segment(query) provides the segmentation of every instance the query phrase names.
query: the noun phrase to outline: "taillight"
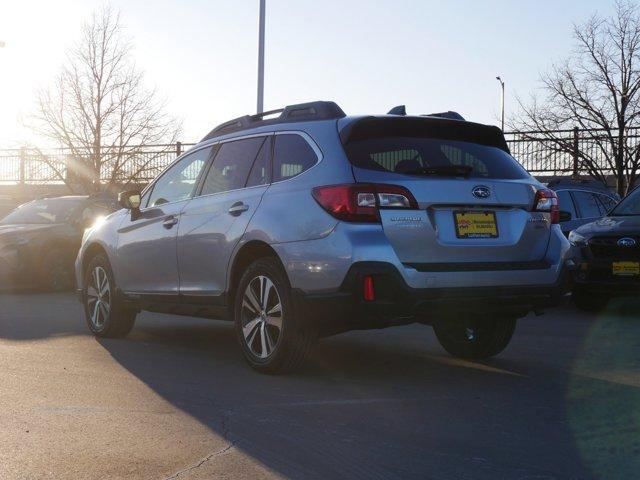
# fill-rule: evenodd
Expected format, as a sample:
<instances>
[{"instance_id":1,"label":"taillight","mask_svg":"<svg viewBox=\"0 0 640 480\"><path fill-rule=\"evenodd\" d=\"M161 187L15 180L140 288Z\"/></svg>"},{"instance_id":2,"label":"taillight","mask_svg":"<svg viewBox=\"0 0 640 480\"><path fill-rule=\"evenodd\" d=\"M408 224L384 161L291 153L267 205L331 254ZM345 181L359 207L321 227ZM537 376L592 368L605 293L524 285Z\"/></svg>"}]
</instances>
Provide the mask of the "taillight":
<instances>
[{"instance_id":1,"label":"taillight","mask_svg":"<svg viewBox=\"0 0 640 480\"><path fill-rule=\"evenodd\" d=\"M343 184L318 187L313 189L312 194L315 200L329 213L336 218L344 221L374 223L380 222L379 208L408 209L417 209L418 205L414 197L406 188L394 185L378 184Z\"/></svg>"},{"instance_id":2,"label":"taillight","mask_svg":"<svg viewBox=\"0 0 640 480\"><path fill-rule=\"evenodd\" d=\"M547 189L541 189L536 192L534 203L534 211L550 213L550 218L551 224L559 224L559 203L557 195L555 191Z\"/></svg>"}]
</instances>

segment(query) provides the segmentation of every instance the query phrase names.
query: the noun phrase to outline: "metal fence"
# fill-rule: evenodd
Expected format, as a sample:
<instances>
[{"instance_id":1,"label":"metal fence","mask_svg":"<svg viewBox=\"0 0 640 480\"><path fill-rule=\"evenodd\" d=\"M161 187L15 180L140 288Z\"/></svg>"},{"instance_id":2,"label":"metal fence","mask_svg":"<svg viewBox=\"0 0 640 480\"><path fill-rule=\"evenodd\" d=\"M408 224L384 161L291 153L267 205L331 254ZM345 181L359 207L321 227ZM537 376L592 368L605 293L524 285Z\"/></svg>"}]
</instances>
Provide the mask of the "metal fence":
<instances>
[{"instance_id":1,"label":"metal fence","mask_svg":"<svg viewBox=\"0 0 640 480\"><path fill-rule=\"evenodd\" d=\"M88 150L73 150L68 148L46 149L24 147L17 149L0 149L0 184L50 184L63 183L92 158L93 153ZM104 162L101 171L101 182L123 183L134 177L138 183L145 183L153 179L159 172L184 151L195 144L178 142L173 144L142 145L118 149L103 147L101 157Z\"/></svg>"},{"instance_id":2,"label":"metal fence","mask_svg":"<svg viewBox=\"0 0 640 480\"><path fill-rule=\"evenodd\" d=\"M506 140L513 156L530 172L537 175L566 175L572 173L583 173L580 160L584 155L594 159L606 168L606 142L601 142L605 137L605 131L572 129L547 132L505 132ZM0 149L0 184L40 184L61 183L73 173L73 165L80 165L90 157L90 152L79 152L64 148L43 150L34 148L23 148L19 149ZM119 182L129 178L132 173L137 173L136 177L138 184L150 181L167 165L194 143L179 143L156 145L144 145L129 147L120 150L106 149L103 154L108 160L102 170L101 181L106 182L110 181ZM627 131L628 145L635 146L640 144L640 128ZM120 164L114 179L111 178L113 162Z\"/></svg>"},{"instance_id":3,"label":"metal fence","mask_svg":"<svg viewBox=\"0 0 640 480\"><path fill-rule=\"evenodd\" d=\"M512 154L530 173L540 175L565 175L569 173L586 174L586 170L583 165L583 159L587 158L593 161L605 175L613 174L607 161L607 157L613 158L612 146L604 129L583 129L576 128L566 130L544 131L510 132L504 134ZM626 147L631 150L640 147L640 128L630 128L625 133ZM614 129L611 134L615 140L619 133Z\"/></svg>"}]
</instances>

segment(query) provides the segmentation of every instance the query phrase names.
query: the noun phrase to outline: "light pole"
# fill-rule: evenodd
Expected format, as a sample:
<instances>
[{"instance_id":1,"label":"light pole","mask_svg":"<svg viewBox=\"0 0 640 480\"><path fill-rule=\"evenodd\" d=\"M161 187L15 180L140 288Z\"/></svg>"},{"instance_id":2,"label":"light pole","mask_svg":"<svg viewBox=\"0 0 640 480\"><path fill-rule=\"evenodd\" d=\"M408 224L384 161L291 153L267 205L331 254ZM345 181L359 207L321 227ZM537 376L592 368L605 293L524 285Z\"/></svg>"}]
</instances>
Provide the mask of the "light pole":
<instances>
[{"instance_id":1,"label":"light pole","mask_svg":"<svg viewBox=\"0 0 640 480\"><path fill-rule=\"evenodd\" d=\"M259 27L258 65L258 77L257 100L257 113L261 114L264 110L263 108L264 86L264 64L265 20L265 16L266 0L260 0Z\"/></svg>"},{"instance_id":2,"label":"light pole","mask_svg":"<svg viewBox=\"0 0 640 480\"><path fill-rule=\"evenodd\" d=\"M500 75L495 78L500 82L502 95L501 96L501 128L504 132L505 105L505 82L501 79Z\"/></svg>"}]
</instances>

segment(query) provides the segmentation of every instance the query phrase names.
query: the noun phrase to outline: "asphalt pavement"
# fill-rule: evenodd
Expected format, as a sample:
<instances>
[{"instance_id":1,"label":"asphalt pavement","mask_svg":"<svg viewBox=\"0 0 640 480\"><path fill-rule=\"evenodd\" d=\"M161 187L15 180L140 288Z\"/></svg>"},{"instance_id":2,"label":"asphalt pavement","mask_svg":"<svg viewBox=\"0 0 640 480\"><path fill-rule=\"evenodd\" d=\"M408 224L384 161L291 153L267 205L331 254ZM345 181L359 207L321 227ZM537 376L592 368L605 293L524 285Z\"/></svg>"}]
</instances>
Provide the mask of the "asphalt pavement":
<instances>
[{"instance_id":1,"label":"asphalt pavement","mask_svg":"<svg viewBox=\"0 0 640 480\"><path fill-rule=\"evenodd\" d=\"M141 314L131 336L122 340L97 340L88 334L80 307L72 294L0 294L0 479L365 479L640 479L640 307L619 301L599 315L586 314L569 307L522 319L510 346L498 358L480 362L454 360L441 349L429 327L417 325L374 331L352 332L320 341L305 369L294 375L266 376L253 372L243 361L230 323L155 314Z\"/></svg>"}]
</instances>

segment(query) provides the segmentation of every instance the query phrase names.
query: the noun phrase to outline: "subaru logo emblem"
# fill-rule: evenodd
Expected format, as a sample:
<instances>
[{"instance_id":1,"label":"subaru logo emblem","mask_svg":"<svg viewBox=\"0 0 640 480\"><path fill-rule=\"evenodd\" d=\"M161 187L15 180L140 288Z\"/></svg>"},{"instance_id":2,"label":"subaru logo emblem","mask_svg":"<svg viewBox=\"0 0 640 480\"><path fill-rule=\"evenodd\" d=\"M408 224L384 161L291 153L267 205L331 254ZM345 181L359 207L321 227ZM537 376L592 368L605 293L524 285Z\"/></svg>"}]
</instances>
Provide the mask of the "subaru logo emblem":
<instances>
[{"instance_id":1,"label":"subaru logo emblem","mask_svg":"<svg viewBox=\"0 0 640 480\"><path fill-rule=\"evenodd\" d=\"M621 247L635 247L636 245L636 240L632 238L627 237L623 238L622 238L617 241L617 245Z\"/></svg>"},{"instance_id":2,"label":"subaru logo emblem","mask_svg":"<svg viewBox=\"0 0 640 480\"><path fill-rule=\"evenodd\" d=\"M491 194L491 191L489 187L481 185L480 185L473 187L472 192L473 196L478 197L476 198L484 199L488 198Z\"/></svg>"}]
</instances>

